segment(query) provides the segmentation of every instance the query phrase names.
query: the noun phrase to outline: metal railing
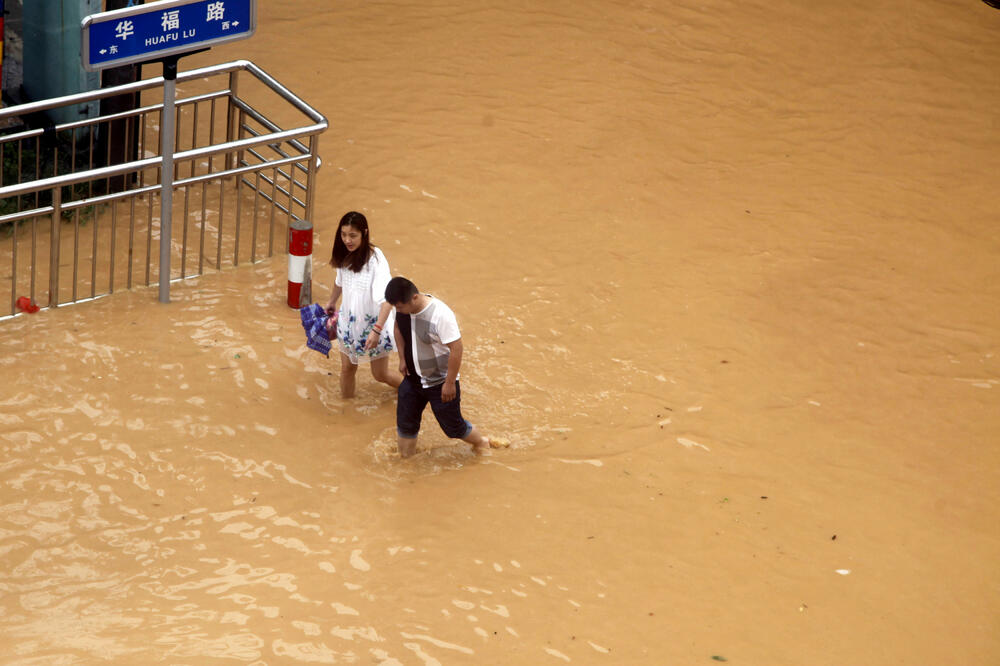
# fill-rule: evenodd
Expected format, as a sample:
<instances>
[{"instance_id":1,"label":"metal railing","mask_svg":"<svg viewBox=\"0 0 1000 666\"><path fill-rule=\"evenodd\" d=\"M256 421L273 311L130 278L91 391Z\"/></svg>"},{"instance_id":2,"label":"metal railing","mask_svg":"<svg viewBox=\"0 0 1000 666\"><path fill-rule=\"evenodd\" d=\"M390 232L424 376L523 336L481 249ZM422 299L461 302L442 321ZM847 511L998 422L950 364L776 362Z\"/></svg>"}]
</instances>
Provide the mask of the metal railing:
<instances>
[{"instance_id":1,"label":"metal railing","mask_svg":"<svg viewBox=\"0 0 1000 666\"><path fill-rule=\"evenodd\" d=\"M157 285L159 246L159 205L163 157L159 150L163 103L154 99L164 80L157 78L0 110L0 123L11 117L28 117L54 108L138 94L140 103L126 111L0 136L0 296L1 320L18 315L18 297L26 296L35 304L40 287L47 290L42 308L90 300L113 293L117 286ZM323 116L250 61L234 62L178 73L175 127L173 229L170 253L171 282L192 277L233 265L286 251L287 226L294 220L312 220L320 134L329 126ZM139 154L115 164L107 136L114 131Z\"/></svg>"}]
</instances>

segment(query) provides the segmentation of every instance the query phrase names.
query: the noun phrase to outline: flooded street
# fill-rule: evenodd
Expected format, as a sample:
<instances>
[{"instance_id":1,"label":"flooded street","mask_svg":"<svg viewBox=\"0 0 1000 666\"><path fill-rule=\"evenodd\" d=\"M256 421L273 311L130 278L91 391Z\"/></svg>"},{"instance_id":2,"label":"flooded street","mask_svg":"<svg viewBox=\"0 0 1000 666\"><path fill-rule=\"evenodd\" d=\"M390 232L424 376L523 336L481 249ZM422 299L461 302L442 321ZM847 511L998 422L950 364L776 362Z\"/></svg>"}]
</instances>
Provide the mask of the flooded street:
<instances>
[{"instance_id":1,"label":"flooded street","mask_svg":"<svg viewBox=\"0 0 1000 666\"><path fill-rule=\"evenodd\" d=\"M326 263L341 214L362 210L393 269L452 306L463 332L462 410L477 427L512 443L482 459L445 437L426 413L417 457L401 462L395 453L395 394L362 369L353 401L339 398L339 361L307 350L297 312L285 306L285 256L176 284L170 305L157 304L155 286L0 323L0 664L562 664L1000 664L1000 277L1000 12L980 2L569 2L261 1L257 36L182 60L182 70L247 57L328 117L317 196L314 299L325 303L335 276Z\"/></svg>"}]
</instances>

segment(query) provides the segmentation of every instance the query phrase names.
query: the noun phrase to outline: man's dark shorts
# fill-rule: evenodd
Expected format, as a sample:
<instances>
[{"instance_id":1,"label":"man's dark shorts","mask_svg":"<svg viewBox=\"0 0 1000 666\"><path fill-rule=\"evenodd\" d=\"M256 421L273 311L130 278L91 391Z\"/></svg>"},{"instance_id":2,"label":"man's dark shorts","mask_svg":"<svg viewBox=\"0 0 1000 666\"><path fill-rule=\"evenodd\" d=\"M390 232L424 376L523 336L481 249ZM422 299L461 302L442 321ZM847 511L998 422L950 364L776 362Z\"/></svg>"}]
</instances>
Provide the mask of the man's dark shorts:
<instances>
[{"instance_id":1,"label":"man's dark shorts","mask_svg":"<svg viewBox=\"0 0 1000 666\"><path fill-rule=\"evenodd\" d=\"M434 415L445 434L451 438L464 439L472 429L472 425L463 418L460 409L460 382L456 382L456 397L450 401L442 403L441 396L442 384L427 388L421 386L420 379L407 375L398 388L397 413L397 431L400 437L409 438L416 438L420 428L422 413L429 402Z\"/></svg>"}]
</instances>

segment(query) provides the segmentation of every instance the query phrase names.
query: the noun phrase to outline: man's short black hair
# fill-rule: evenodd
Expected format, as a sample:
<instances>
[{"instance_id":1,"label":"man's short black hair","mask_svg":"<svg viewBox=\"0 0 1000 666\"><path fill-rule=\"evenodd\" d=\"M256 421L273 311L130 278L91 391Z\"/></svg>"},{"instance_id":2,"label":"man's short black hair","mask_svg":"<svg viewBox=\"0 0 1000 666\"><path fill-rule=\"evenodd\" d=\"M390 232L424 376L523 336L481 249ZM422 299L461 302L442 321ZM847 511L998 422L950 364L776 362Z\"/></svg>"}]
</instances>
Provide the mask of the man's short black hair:
<instances>
[{"instance_id":1,"label":"man's short black hair","mask_svg":"<svg viewBox=\"0 0 1000 666\"><path fill-rule=\"evenodd\" d=\"M419 291L414 283L404 277L394 277L388 283L385 290L385 298L388 303L392 305L409 302Z\"/></svg>"}]
</instances>

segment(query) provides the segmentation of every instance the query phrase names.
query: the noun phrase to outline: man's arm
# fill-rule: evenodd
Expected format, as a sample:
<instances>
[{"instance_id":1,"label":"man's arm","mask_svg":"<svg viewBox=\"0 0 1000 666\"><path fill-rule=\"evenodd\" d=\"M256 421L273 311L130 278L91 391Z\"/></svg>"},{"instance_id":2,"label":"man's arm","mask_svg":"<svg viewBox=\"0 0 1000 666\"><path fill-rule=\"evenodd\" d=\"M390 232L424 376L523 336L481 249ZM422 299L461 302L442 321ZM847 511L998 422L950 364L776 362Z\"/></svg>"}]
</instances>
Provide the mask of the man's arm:
<instances>
[{"instance_id":1,"label":"man's arm","mask_svg":"<svg viewBox=\"0 0 1000 666\"><path fill-rule=\"evenodd\" d=\"M462 359L463 348L461 338L446 344L450 351L448 363L448 368L445 381L442 387L441 397L443 402L447 402L453 400L456 395L456 381L459 371Z\"/></svg>"},{"instance_id":2,"label":"man's arm","mask_svg":"<svg viewBox=\"0 0 1000 666\"><path fill-rule=\"evenodd\" d=\"M394 324L394 329L393 334L399 358L399 371L404 377L409 374L405 359L405 354L404 343L397 320Z\"/></svg>"}]
</instances>

